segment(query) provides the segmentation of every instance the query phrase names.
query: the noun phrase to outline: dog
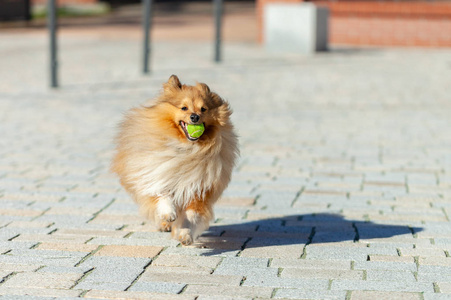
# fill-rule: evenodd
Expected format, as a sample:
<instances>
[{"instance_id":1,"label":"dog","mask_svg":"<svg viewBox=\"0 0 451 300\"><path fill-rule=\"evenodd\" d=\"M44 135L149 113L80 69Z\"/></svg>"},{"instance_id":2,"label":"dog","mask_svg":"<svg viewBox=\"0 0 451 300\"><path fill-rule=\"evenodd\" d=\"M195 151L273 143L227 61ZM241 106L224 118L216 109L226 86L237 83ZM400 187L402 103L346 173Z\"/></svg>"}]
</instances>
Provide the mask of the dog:
<instances>
[{"instance_id":1,"label":"dog","mask_svg":"<svg viewBox=\"0 0 451 300\"><path fill-rule=\"evenodd\" d=\"M230 119L232 112L228 103L202 82L192 86L181 84L177 75L172 75L167 82L163 84L163 90L151 104L132 109L126 115L124 121L120 124L119 133L116 139L117 150L112 162L112 171L118 175L122 186L133 198L138 205L142 214L153 222L159 231L171 231L172 237L185 245L191 245L200 234L208 228L210 222L214 217L213 206L230 182L233 169L239 154L238 139ZM199 125L204 124L204 133L199 137L192 137L187 129L189 125Z\"/></svg>"}]
</instances>

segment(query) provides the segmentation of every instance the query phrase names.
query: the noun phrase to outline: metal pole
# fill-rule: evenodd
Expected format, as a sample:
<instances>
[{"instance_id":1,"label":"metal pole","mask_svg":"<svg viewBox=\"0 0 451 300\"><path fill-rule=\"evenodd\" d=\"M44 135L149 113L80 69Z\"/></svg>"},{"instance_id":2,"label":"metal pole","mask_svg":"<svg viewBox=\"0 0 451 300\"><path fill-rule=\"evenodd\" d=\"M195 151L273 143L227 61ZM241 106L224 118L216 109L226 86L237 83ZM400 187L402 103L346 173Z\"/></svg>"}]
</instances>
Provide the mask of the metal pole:
<instances>
[{"instance_id":1,"label":"metal pole","mask_svg":"<svg viewBox=\"0 0 451 300\"><path fill-rule=\"evenodd\" d=\"M223 0L214 0L214 7L215 27L215 54L214 61L216 62L220 62L221 60L221 27L222 23L223 5Z\"/></svg>"},{"instance_id":2,"label":"metal pole","mask_svg":"<svg viewBox=\"0 0 451 300\"><path fill-rule=\"evenodd\" d=\"M147 74L148 72L149 74L149 67L150 45L150 36L151 16L152 0L143 0L144 2L143 22L144 36L143 62L143 73Z\"/></svg>"},{"instance_id":3,"label":"metal pole","mask_svg":"<svg viewBox=\"0 0 451 300\"><path fill-rule=\"evenodd\" d=\"M56 5L55 0L48 0L48 27L50 35L50 61L51 83L51 87L54 88L58 87L57 72L58 63L57 62L57 41L56 32L57 28Z\"/></svg>"}]
</instances>

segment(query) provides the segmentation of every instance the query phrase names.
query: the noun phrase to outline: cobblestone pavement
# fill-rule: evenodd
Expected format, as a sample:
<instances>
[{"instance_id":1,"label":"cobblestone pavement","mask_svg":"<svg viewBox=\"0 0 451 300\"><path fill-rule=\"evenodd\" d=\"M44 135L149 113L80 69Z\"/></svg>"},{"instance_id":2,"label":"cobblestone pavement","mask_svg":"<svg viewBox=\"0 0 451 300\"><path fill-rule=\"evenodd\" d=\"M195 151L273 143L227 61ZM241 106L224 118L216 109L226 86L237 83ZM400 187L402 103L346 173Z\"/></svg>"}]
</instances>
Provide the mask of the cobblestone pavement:
<instances>
[{"instance_id":1,"label":"cobblestone pavement","mask_svg":"<svg viewBox=\"0 0 451 300\"><path fill-rule=\"evenodd\" d=\"M340 49L310 57L291 55L271 55L255 45L227 44L224 49L224 62L217 65L211 62L212 44L158 42L153 46L152 76L139 75L140 45L139 40L72 36L62 37L60 62L62 87L56 91L47 90L46 37L39 35L3 34L0 38L0 293L4 298L23 299L28 295L45 298L210 299L451 299L451 51L411 49ZM113 152L112 137L124 111L154 96L171 74L177 74L185 83L204 82L229 101L234 109L233 120L239 133L242 154L230 185L215 209L216 221L194 246L183 247L164 233L156 232L137 212L137 208L108 169Z\"/></svg>"}]
</instances>

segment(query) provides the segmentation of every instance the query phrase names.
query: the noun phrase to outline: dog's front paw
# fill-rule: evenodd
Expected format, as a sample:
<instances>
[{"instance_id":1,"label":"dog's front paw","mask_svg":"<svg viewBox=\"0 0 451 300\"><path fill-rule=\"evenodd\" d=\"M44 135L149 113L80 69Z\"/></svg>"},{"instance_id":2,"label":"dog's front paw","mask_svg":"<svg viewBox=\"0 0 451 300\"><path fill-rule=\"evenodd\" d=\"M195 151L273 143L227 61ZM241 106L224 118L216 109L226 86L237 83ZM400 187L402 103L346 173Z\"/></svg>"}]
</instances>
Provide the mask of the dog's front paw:
<instances>
[{"instance_id":1,"label":"dog's front paw","mask_svg":"<svg viewBox=\"0 0 451 300\"><path fill-rule=\"evenodd\" d=\"M170 212L162 214L158 214L158 218L163 222L166 223L170 223L175 221L177 217L175 210Z\"/></svg>"},{"instance_id":2,"label":"dog's front paw","mask_svg":"<svg viewBox=\"0 0 451 300\"><path fill-rule=\"evenodd\" d=\"M171 230L172 224L171 222L161 221L157 224L157 229L162 232L170 232Z\"/></svg>"},{"instance_id":3,"label":"dog's front paw","mask_svg":"<svg viewBox=\"0 0 451 300\"><path fill-rule=\"evenodd\" d=\"M193 239L192 234L190 229L184 228L180 230L177 237L177 239L185 246L190 245L193 243Z\"/></svg>"},{"instance_id":4,"label":"dog's front paw","mask_svg":"<svg viewBox=\"0 0 451 300\"><path fill-rule=\"evenodd\" d=\"M156 213L158 220L160 220L164 222L170 223L175 221L177 217L177 213L175 208L170 199L168 198L163 197L158 201Z\"/></svg>"}]
</instances>

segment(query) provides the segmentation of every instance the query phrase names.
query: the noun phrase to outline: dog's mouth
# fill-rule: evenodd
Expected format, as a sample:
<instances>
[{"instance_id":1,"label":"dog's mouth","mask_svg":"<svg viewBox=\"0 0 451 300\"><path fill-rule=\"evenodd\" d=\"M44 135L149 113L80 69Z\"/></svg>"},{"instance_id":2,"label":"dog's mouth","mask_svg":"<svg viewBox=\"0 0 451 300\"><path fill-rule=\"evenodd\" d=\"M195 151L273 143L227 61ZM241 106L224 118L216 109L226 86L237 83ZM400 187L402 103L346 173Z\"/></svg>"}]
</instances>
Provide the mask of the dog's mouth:
<instances>
[{"instance_id":1,"label":"dog's mouth","mask_svg":"<svg viewBox=\"0 0 451 300\"><path fill-rule=\"evenodd\" d=\"M187 125L184 121L180 121L179 123L183 131L184 132L187 139L194 142L195 141L197 141L200 137L201 136L195 137L191 136L189 132L188 133Z\"/></svg>"}]
</instances>

